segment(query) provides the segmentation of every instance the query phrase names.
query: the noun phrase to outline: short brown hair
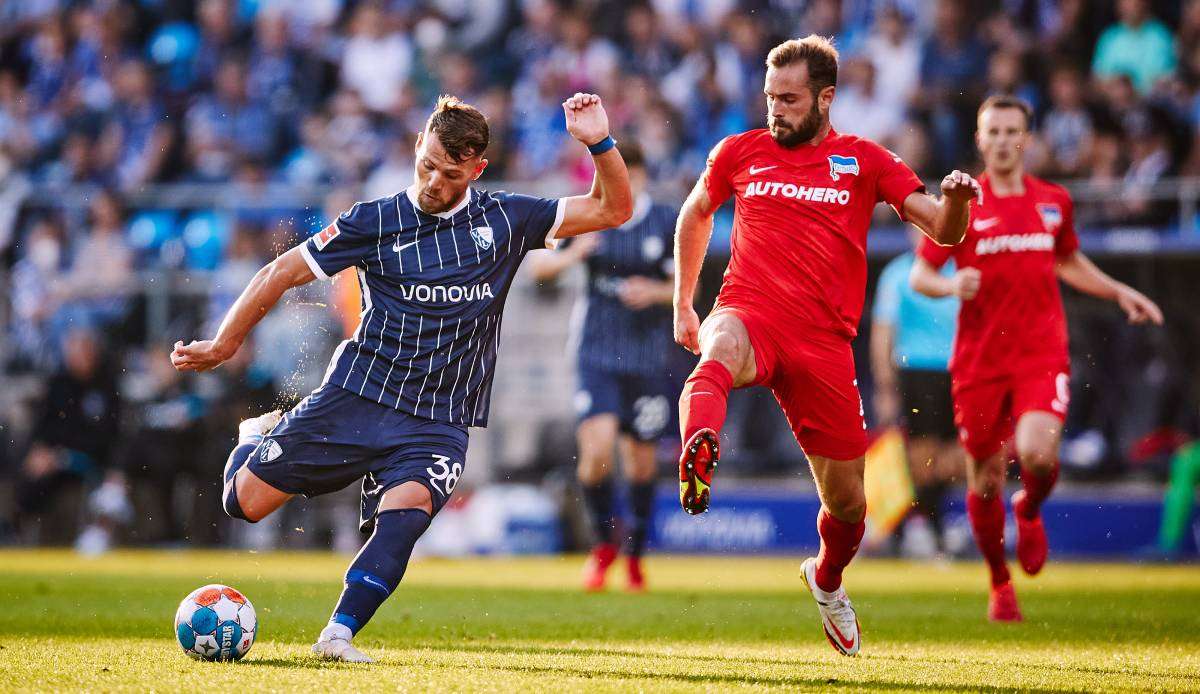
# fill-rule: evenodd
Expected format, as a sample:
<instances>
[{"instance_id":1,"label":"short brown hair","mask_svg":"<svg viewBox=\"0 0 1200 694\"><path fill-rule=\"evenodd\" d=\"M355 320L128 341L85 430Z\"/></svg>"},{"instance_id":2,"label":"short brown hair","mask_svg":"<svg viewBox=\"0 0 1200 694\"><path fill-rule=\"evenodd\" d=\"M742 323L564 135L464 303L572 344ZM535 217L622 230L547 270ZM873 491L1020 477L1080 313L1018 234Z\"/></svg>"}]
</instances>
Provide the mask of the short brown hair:
<instances>
[{"instance_id":1,"label":"short brown hair","mask_svg":"<svg viewBox=\"0 0 1200 694\"><path fill-rule=\"evenodd\" d=\"M486 118L478 109L454 96L441 95L426 125L426 130L436 135L449 156L457 163L482 155L488 147L490 135Z\"/></svg>"},{"instance_id":2,"label":"short brown hair","mask_svg":"<svg viewBox=\"0 0 1200 694\"><path fill-rule=\"evenodd\" d=\"M1020 111L1024 117L1026 129L1031 131L1032 127L1033 109L1029 103L1017 96L1005 94L989 96L980 106L977 112L977 121L985 111L992 108L1003 109L1015 109Z\"/></svg>"},{"instance_id":3,"label":"short brown hair","mask_svg":"<svg viewBox=\"0 0 1200 694\"><path fill-rule=\"evenodd\" d=\"M810 87L815 95L828 86L833 86L837 84L839 54L831 39L811 34L801 39L792 39L775 46L767 56L766 63L768 67L781 68L803 61L807 66Z\"/></svg>"}]
</instances>

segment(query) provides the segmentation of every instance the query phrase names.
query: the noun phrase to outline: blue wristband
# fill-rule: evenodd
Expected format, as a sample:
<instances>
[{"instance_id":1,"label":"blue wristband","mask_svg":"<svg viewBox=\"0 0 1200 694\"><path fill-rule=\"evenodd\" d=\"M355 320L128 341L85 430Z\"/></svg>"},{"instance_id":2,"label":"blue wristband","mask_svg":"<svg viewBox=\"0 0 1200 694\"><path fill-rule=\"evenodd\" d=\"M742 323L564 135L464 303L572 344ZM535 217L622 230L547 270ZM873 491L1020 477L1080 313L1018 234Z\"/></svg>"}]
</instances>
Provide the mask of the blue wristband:
<instances>
[{"instance_id":1,"label":"blue wristband","mask_svg":"<svg viewBox=\"0 0 1200 694\"><path fill-rule=\"evenodd\" d=\"M614 148L617 143L609 134L602 140L594 144L587 146L590 153L594 156L600 155Z\"/></svg>"}]
</instances>

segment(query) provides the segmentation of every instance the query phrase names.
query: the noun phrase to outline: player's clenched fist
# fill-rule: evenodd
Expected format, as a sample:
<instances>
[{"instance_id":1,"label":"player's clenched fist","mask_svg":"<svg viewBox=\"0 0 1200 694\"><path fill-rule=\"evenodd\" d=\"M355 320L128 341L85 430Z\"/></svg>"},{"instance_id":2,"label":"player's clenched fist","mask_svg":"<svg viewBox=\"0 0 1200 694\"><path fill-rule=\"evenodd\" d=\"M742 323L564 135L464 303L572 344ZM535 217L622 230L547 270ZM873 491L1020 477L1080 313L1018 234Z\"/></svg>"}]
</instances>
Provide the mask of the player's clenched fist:
<instances>
[{"instance_id":1,"label":"player's clenched fist","mask_svg":"<svg viewBox=\"0 0 1200 694\"><path fill-rule=\"evenodd\" d=\"M609 127L607 115L602 105L600 97L594 94L577 93L562 103L566 120L566 128L573 137L586 145L592 145L599 142L609 135Z\"/></svg>"},{"instance_id":2,"label":"player's clenched fist","mask_svg":"<svg viewBox=\"0 0 1200 694\"><path fill-rule=\"evenodd\" d=\"M966 173L958 170L954 170L944 178L941 184L941 191L945 197L962 201L968 201L973 198L978 198L982 193L980 185L973 177Z\"/></svg>"},{"instance_id":3,"label":"player's clenched fist","mask_svg":"<svg viewBox=\"0 0 1200 694\"><path fill-rule=\"evenodd\" d=\"M974 299L978 293L981 282L981 274L980 270L974 267L968 267L957 271L953 278L953 294L962 300L967 301Z\"/></svg>"},{"instance_id":4,"label":"player's clenched fist","mask_svg":"<svg viewBox=\"0 0 1200 694\"><path fill-rule=\"evenodd\" d=\"M201 341L194 341L185 345L181 340L175 343L171 356L172 365L179 371L205 371L215 368L232 356L232 352L227 349L222 349L213 340L203 340Z\"/></svg>"},{"instance_id":5,"label":"player's clenched fist","mask_svg":"<svg viewBox=\"0 0 1200 694\"><path fill-rule=\"evenodd\" d=\"M694 309L687 307L674 306L674 338L677 343L694 354L700 355L698 336L700 326L700 320Z\"/></svg>"}]
</instances>

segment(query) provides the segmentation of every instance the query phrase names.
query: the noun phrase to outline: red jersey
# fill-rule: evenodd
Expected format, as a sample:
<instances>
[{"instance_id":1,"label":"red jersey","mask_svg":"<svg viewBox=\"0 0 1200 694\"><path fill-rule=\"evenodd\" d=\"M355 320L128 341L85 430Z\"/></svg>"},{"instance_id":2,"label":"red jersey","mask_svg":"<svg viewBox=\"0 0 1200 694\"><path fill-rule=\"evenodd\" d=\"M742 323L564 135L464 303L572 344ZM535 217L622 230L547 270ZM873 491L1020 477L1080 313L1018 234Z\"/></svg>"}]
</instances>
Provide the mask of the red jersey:
<instances>
[{"instance_id":1,"label":"red jersey","mask_svg":"<svg viewBox=\"0 0 1200 694\"><path fill-rule=\"evenodd\" d=\"M962 302L950 368L956 381L974 381L1017 374L1031 369L1050 368L1065 371L1068 363L1067 328L1055 266L1057 260L1075 252L1079 245L1073 221L1073 205L1065 188L1027 175L1022 179L1025 191L1022 195L996 197L986 175L980 178L983 202L973 201L965 241L954 247L941 247L923 238L917 253L937 268L953 256L959 269L973 266L981 271L980 289L974 300Z\"/></svg>"},{"instance_id":2,"label":"red jersey","mask_svg":"<svg viewBox=\"0 0 1200 694\"><path fill-rule=\"evenodd\" d=\"M736 195L731 257L717 303L762 311L773 320L831 331L852 338L856 335L864 301L866 278L866 237L875 204L884 200L899 212L907 195L924 189L920 180L897 156L874 142L852 135L842 135L831 129L819 144L785 148L777 143L766 128L727 137L711 151L705 176L708 195L715 206Z\"/></svg>"}]
</instances>

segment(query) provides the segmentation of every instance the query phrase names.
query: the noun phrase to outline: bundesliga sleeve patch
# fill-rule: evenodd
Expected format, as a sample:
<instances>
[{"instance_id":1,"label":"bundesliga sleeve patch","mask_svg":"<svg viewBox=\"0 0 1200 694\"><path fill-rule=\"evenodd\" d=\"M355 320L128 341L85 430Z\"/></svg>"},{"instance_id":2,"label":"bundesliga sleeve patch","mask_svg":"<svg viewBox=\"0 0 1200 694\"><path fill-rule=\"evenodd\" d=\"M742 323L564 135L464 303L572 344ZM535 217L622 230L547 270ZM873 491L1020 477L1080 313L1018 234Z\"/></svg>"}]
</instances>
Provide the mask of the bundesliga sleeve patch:
<instances>
[{"instance_id":1,"label":"bundesliga sleeve patch","mask_svg":"<svg viewBox=\"0 0 1200 694\"><path fill-rule=\"evenodd\" d=\"M314 244L318 250L323 250L333 239L337 237L340 231L336 223L332 223L320 231L314 238Z\"/></svg>"}]
</instances>

